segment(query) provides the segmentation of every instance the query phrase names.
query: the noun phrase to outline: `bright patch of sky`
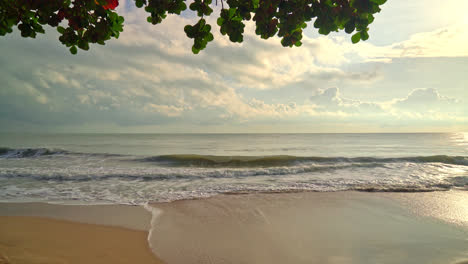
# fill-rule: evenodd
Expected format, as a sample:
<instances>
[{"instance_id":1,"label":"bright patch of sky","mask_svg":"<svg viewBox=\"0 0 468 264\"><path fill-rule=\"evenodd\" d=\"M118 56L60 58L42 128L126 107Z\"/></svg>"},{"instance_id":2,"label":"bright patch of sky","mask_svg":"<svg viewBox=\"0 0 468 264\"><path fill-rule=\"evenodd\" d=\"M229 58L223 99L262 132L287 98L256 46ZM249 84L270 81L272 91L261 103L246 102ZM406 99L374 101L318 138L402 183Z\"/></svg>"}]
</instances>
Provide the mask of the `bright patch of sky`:
<instances>
[{"instance_id":1,"label":"bright patch of sky","mask_svg":"<svg viewBox=\"0 0 468 264\"><path fill-rule=\"evenodd\" d=\"M352 45L348 34L338 33L320 37L310 24L301 48L282 48L278 39L263 40L254 34L253 23L247 23L244 44L232 44L226 37L219 34L214 15L207 20L213 25L215 38L198 56L191 53L191 40L186 37L182 27L195 21L187 11L183 16L169 16L162 24L154 26L146 22L146 13L133 7L132 1L122 1L117 11L126 18L124 30L120 38L104 46L92 46L90 52L81 51L74 57L59 43L57 34L52 30L34 40L20 38L19 32L0 38L0 78L2 85L0 92L0 131L15 131L132 132L409 132L466 131L468 127L468 86L465 81L468 70L468 22L464 13L468 6L468 2L453 0L442 1L430 0L407 1L388 0L371 26L369 41Z\"/></svg>"}]
</instances>

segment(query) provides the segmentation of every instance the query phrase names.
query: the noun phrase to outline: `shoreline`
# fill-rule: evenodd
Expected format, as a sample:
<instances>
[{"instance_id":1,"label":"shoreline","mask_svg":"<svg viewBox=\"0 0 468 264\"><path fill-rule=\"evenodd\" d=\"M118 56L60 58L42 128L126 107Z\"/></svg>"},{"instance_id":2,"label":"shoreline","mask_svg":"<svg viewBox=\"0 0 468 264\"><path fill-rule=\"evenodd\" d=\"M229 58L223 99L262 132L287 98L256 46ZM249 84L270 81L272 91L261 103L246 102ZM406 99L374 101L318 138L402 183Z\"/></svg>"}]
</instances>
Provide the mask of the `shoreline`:
<instances>
[{"instance_id":1,"label":"shoreline","mask_svg":"<svg viewBox=\"0 0 468 264\"><path fill-rule=\"evenodd\" d=\"M405 250L397 245L402 244L423 255L433 246L418 248L423 241L434 243L434 249L441 245L451 247L446 256L449 261L436 263L461 263L468 260L468 253L451 259L449 254L459 254L458 248L468 246L468 241L459 238L468 235L468 209L463 201L468 201L468 192L457 190L434 192L400 193L347 191L339 192L236 193L216 195L212 197L151 204L144 206L114 205L70 205L43 203L0 203L0 252L18 253L18 249L39 238L49 237L53 230L57 229L55 241L66 241L65 234L78 228L89 230L83 232L85 239L74 245L59 250L60 244L39 243L35 258L30 258L28 264L50 255L49 264L56 257L53 252L60 251L60 255L75 256L94 254L104 259L95 263L116 263L109 254L99 254L111 247L118 247L108 251L120 254L149 254L153 259L139 260L135 263L170 263L205 263L209 261L228 263L284 263L293 259L293 263L371 263L361 260L356 262L355 249L348 246L357 243L360 251L367 252L369 259L387 264L385 254ZM22 234L4 229L2 225L23 225L17 230L31 230L22 239L16 238L17 244L5 251L5 245L12 245L4 239L9 231L10 238ZM86 246L88 239L94 235L98 238L93 252ZM304 250L305 245L314 245L313 249ZM120 248L111 241L120 241ZM93 263L72 261L68 263ZM382 259L376 259L376 251ZM371 242L381 245L376 248ZM127 249L133 245L139 248Z\"/></svg>"}]
</instances>

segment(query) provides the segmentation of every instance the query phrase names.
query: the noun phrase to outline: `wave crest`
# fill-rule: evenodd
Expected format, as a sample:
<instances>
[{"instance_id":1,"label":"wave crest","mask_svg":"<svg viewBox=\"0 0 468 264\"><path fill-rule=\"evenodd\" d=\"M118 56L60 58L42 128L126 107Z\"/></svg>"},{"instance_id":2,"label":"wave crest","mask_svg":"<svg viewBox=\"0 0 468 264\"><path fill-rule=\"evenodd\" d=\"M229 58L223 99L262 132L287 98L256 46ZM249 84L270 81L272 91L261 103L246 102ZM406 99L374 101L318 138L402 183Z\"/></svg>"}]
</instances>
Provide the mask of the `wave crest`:
<instances>
[{"instance_id":1,"label":"wave crest","mask_svg":"<svg viewBox=\"0 0 468 264\"><path fill-rule=\"evenodd\" d=\"M29 148L15 149L0 147L0 158L26 158L44 156L67 153L67 151L58 149L38 148Z\"/></svg>"},{"instance_id":2,"label":"wave crest","mask_svg":"<svg viewBox=\"0 0 468 264\"><path fill-rule=\"evenodd\" d=\"M440 155L393 158L358 157L353 158L343 157L304 157L283 155L273 156L222 156L206 155L182 154L180 155L166 155L143 158L138 161L162 163L162 165L180 167L273 167L294 166L303 163L379 163L405 162L422 163L440 163L458 165L468 165L468 157L460 156L454 156Z\"/></svg>"}]
</instances>

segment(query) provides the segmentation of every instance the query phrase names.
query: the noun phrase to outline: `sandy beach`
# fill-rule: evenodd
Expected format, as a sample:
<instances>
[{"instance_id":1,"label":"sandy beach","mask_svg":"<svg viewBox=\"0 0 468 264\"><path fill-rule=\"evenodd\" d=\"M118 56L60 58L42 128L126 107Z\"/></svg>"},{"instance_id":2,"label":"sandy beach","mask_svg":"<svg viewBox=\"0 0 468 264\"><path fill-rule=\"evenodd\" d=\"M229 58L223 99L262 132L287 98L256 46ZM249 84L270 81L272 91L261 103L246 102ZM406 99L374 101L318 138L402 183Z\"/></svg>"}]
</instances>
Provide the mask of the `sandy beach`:
<instances>
[{"instance_id":1,"label":"sandy beach","mask_svg":"<svg viewBox=\"0 0 468 264\"><path fill-rule=\"evenodd\" d=\"M63 205L39 203L0 203L0 263L14 264L19 263L27 264L46 263L74 263L78 264L89 263L149 263L154 264L163 263L151 252L147 240L149 227L151 219L151 214L140 206L104 205L85 206L81 205Z\"/></svg>"},{"instance_id":2,"label":"sandy beach","mask_svg":"<svg viewBox=\"0 0 468 264\"><path fill-rule=\"evenodd\" d=\"M161 263L152 253L147 245L146 232L114 227L80 223L35 217L11 216L1 216L0 221L0 264L33 264L46 263L51 264L68 263L72 264L95 263L109 264L128 263L156 264Z\"/></svg>"},{"instance_id":3,"label":"sandy beach","mask_svg":"<svg viewBox=\"0 0 468 264\"><path fill-rule=\"evenodd\" d=\"M150 213L141 206L103 205L90 206L72 205L56 205L40 203L0 203L0 263L166 263L170 264L239 263L271 264L290 263L328 263L332 264L393 263L425 263L440 264L465 263L468 259L468 210L465 203L468 198L466 191L450 191L446 192L419 193L311 192L229 195L219 195L211 198L151 204L162 213L152 219ZM151 234L148 242L148 231L151 227Z\"/></svg>"}]
</instances>

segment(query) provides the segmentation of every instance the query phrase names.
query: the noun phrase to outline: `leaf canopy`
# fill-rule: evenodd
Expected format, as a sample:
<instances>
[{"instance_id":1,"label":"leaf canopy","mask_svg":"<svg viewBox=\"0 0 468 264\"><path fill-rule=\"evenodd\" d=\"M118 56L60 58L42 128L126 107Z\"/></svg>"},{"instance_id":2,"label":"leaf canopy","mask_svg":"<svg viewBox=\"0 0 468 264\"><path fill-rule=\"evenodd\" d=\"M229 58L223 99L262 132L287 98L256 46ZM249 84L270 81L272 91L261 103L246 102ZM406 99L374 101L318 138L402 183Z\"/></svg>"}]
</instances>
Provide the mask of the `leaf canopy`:
<instances>
[{"instance_id":1,"label":"leaf canopy","mask_svg":"<svg viewBox=\"0 0 468 264\"><path fill-rule=\"evenodd\" d=\"M314 20L313 25L320 34L327 35L331 32L343 30L348 34L352 34L351 41L355 43L369 39L369 26L374 20L374 15L381 11L381 7L387 0L224 0L219 0L222 7L217 22L221 35L227 35L232 42L242 42L245 25L245 21L253 20L256 26L255 33L263 39L267 39L276 35L281 38L281 44L286 47L301 46L304 29L308 26L308 22ZM112 10L118 5L118 0L1 0L0 5L0 37L12 32L15 25L20 31L22 36L26 38L35 38L38 33L45 33L44 25L55 27L60 34L59 40L63 45L67 46L72 54L77 54L77 48L88 51L90 42L104 45L110 38L118 38L123 29L124 18ZM187 36L195 41L192 47L193 53L197 54L207 46L208 42L213 41L212 26L206 23L205 17L213 14L212 0L194 0L189 5L189 9L195 12L199 19L196 24L185 26L184 30ZM134 0L136 7L143 8L148 14L147 21L155 25L161 23L170 14L180 15L182 11L188 9L185 0Z\"/></svg>"}]
</instances>

